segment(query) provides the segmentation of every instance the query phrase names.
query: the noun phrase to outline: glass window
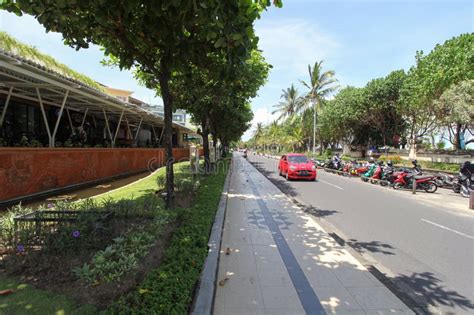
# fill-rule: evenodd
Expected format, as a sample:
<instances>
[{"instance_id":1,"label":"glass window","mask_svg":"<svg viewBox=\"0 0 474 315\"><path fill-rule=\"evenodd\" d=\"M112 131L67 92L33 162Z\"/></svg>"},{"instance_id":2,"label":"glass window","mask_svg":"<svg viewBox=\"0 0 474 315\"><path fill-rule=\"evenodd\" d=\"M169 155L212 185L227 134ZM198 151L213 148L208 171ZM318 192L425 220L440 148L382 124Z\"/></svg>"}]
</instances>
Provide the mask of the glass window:
<instances>
[{"instance_id":1,"label":"glass window","mask_svg":"<svg viewBox=\"0 0 474 315\"><path fill-rule=\"evenodd\" d=\"M305 156L289 156L288 159L289 162L296 163L308 163L308 158Z\"/></svg>"}]
</instances>

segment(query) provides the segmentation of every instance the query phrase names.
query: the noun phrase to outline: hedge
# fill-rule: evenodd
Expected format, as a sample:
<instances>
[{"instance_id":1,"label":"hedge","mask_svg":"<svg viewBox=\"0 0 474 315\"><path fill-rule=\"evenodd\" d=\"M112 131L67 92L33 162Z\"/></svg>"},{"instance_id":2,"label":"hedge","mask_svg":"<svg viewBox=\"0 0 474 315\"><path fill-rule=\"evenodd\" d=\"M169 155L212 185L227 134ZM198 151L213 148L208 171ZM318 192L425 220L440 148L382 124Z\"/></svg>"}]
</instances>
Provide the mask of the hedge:
<instances>
[{"instance_id":1,"label":"hedge","mask_svg":"<svg viewBox=\"0 0 474 315\"><path fill-rule=\"evenodd\" d=\"M207 246L208 240L221 195L228 167L224 171L220 170L218 174L211 175L202 180L198 193L191 208L178 210L182 221L180 226L174 233L168 248L166 249L162 263L159 267L148 274L143 282L136 290L121 298L111 307L110 312L124 314L187 314L192 301L195 288L200 276L208 250Z\"/></svg>"}]
</instances>

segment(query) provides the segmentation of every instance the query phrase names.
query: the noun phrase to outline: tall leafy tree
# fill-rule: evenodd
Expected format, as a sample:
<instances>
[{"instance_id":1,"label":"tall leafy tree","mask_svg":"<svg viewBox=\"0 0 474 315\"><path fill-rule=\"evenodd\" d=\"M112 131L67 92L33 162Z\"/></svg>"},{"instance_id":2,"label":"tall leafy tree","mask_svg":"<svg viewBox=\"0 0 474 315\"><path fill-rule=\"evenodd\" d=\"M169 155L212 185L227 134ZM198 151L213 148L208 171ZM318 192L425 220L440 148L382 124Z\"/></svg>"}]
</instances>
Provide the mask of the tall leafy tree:
<instances>
[{"instance_id":1,"label":"tall leafy tree","mask_svg":"<svg viewBox=\"0 0 474 315\"><path fill-rule=\"evenodd\" d=\"M261 137L264 133L264 127L263 123L259 122L259 124L258 122L254 131L254 138L256 150L258 147L258 142Z\"/></svg>"},{"instance_id":2,"label":"tall leafy tree","mask_svg":"<svg viewBox=\"0 0 474 315\"><path fill-rule=\"evenodd\" d=\"M322 100L335 91L337 87L334 85L337 81L334 77L336 73L332 70L323 71L322 65L323 61L316 62L312 68L309 64L308 69L309 81L301 81L304 86L309 90L306 95L307 102L305 104L302 108L314 107L313 116L313 151L314 153L316 148L317 118L317 113L321 106ZM320 150L322 154L322 141Z\"/></svg>"},{"instance_id":3,"label":"tall leafy tree","mask_svg":"<svg viewBox=\"0 0 474 315\"><path fill-rule=\"evenodd\" d=\"M411 157L416 155L416 141L439 127L440 119L436 112L436 108L434 104L448 88L465 80L474 79L474 71L471 70L474 63L474 34L470 34L463 34L446 41L444 44L438 44L428 55L424 55L422 51L416 53L416 66L411 68L402 90L401 100L399 103L400 111L404 116L409 126L409 136L411 144Z\"/></svg>"},{"instance_id":4,"label":"tall leafy tree","mask_svg":"<svg viewBox=\"0 0 474 315\"><path fill-rule=\"evenodd\" d=\"M447 139L453 145L455 149L462 149L464 144L474 143L474 80L466 80L452 86L443 93L440 98L435 104L437 115L443 125L443 127L447 129Z\"/></svg>"},{"instance_id":5,"label":"tall leafy tree","mask_svg":"<svg viewBox=\"0 0 474 315\"><path fill-rule=\"evenodd\" d=\"M405 124L398 110L397 105L399 101L401 89L405 80L406 76L403 70L391 72L388 76L370 81L364 88L364 100L366 103L366 110L365 121L370 129L374 131L375 140L380 137L381 143L376 144L390 145L401 136L404 131Z\"/></svg>"},{"instance_id":6,"label":"tall leafy tree","mask_svg":"<svg viewBox=\"0 0 474 315\"><path fill-rule=\"evenodd\" d=\"M369 136L367 133L367 124L364 118L367 112L364 92L363 88L347 87L339 91L333 100L329 101L321 113L320 118L321 137L331 142L337 142L342 141L353 144L367 144Z\"/></svg>"},{"instance_id":7,"label":"tall leafy tree","mask_svg":"<svg viewBox=\"0 0 474 315\"><path fill-rule=\"evenodd\" d=\"M186 72L190 62L198 65L205 64L210 53L223 54L231 65L241 59L246 59L250 50L258 44L253 29L253 23L260 15L261 11L271 4L268 0L247 0L225 1L218 0L194 1L176 1L172 0L152 1L137 0L121 1L110 0L58 1L40 0L32 2L28 1L5 0L0 4L2 8L20 15L25 13L34 16L47 30L62 33L66 44L77 49L88 48L90 43L103 46L105 54L114 56L120 68L136 67L153 78L163 99L165 116L164 135L167 161L166 165L167 175L167 206L171 206L174 194L173 180L172 125L172 117L173 99L169 85L172 74L177 71ZM275 0L274 5L281 6L281 0Z\"/></svg>"}]
</instances>

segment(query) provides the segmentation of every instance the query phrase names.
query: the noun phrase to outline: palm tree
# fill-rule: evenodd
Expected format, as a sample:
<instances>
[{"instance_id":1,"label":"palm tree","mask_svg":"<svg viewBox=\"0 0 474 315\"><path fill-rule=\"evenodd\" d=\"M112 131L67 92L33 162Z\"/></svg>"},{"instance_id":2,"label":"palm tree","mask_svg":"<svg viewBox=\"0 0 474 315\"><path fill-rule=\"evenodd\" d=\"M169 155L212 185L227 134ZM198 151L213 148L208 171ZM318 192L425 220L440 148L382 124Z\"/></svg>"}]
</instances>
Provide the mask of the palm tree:
<instances>
[{"instance_id":1,"label":"palm tree","mask_svg":"<svg viewBox=\"0 0 474 315\"><path fill-rule=\"evenodd\" d=\"M264 128L263 123L259 122L256 127L255 131L254 132L255 144L256 150L258 147L258 139L263 133L264 132Z\"/></svg>"},{"instance_id":2,"label":"palm tree","mask_svg":"<svg viewBox=\"0 0 474 315\"><path fill-rule=\"evenodd\" d=\"M321 101L338 88L332 84L337 83L337 80L333 78L335 74L334 70L330 70L323 72L322 67L323 60L319 62L315 62L313 68L308 64L308 69L310 80L309 82L301 81L302 84L309 89L309 90L305 97L307 102L303 103L303 104L299 109L299 111L308 109L313 107L314 111L313 120L313 153L315 153L316 143L316 134L317 116L317 112L320 108L322 104ZM322 144L321 146L321 154L322 152Z\"/></svg>"},{"instance_id":3,"label":"palm tree","mask_svg":"<svg viewBox=\"0 0 474 315\"><path fill-rule=\"evenodd\" d=\"M293 84L285 90L282 90L283 93L280 98L284 100L279 103L279 104L272 106L276 108L271 114L279 113L279 116L276 121L279 121L287 117L292 117L298 110L302 104L302 99L299 95L297 88L296 89Z\"/></svg>"},{"instance_id":4,"label":"palm tree","mask_svg":"<svg viewBox=\"0 0 474 315\"><path fill-rule=\"evenodd\" d=\"M269 126L268 131L268 135L271 142L272 149L272 151L277 143L277 139L280 133L280 126L279 126L277 121L273 121ZM279 152L279 148L278 146L278 150Z\"/></svg>"}]
</instances>

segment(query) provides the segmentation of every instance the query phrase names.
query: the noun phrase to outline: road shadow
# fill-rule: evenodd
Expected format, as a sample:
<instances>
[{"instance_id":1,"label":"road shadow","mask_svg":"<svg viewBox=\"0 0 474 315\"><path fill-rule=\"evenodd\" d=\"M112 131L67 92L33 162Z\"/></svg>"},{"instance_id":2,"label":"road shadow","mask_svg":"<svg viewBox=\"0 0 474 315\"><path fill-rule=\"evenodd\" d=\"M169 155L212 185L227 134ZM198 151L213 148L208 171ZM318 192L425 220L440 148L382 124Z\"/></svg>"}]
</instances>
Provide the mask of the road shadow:
<instances>
[{"instance_id":1,"label":"road shadow","mask_svg":"<svg viewBox=\"0 0 474 315\"><path fill-rule=\"evenodd\" d=\"M372 266L368 268L371 273L388 288L393 292L409 307L417 314L433 314L434 312L442 314L456 314L460 309L469 313L473 313L474 307L473 301L457 292L453 290L450 290L443 285L443 281L437 278L433 273L429 272L412 273L411 275L400 275L393 277L389 277L379 271L379 270ZM444 307L448 307L454 309L449 311L443 310L436 312L433 308Z\"/></svg>"},{"instance_id":2,"label":"road shadow","mask_svg":"<svg viewBox=\"0 0 474 315\"><path fill-rule=\"evenodd\" d=\"M430 272L423 272L408 274L401 274L394 277L390 277L382 273L376 268L372 266L367 266L369 271L393 293L417 314L433 314L433 307L443 307L442 314L453 314L462 310L467 313L474 313L474 301L454 290L447 288L443 281ZM334 233L330 233L331 237L338 243L343 246L348 245L360 253L380 253L386 255L396 255L396 248L389 244L379 241L360 241L356 239L350 239L346 241L339 237ZM272 168L272 163L266 160L258 161L253 157L247 160L268 179L279 188L282 192L291 197L299 196L296 190L283 177L279 177L276 166ZM319 209L315 207L299 204L308 213L316 217L326 217L340 213L339 211L326 209ZM331 265L327 267L332 270L338 269L348 264L340 263ZM322 263L320 257L314 257L317 265L327 265L327 263ZM305 245L313 240L306 235L303 240ZM306 232L313 232L315 236L319 233L308 228Z\"/></svg>"},{"instance_id":3,"label":"road shadow","mask_svg":"<svg viewBox=\"0 0 474 315\"><path fill-rule=\"evenodd\" d=\"M363 242L355 240L356 239L349 239L346 243L357 251L361 253L367 253L365 252L375 253L379 253L387 255L395 255L395 253L390 250L394 250L395 248L389 244L378 241Z\"/></svg>"},{"instance_id":4,"label":"road shadow","mask_svg":"<svg viewBox=\"0 0 474 315\"><path fill-rule=\"evenodd\" d=\"M320 209L316 207L312 206L308 206L303 210L309 214L313 215L313 216L321 218L326 217L340 213L339 211L333 210Z\"/></svg>"}]
</instances>

